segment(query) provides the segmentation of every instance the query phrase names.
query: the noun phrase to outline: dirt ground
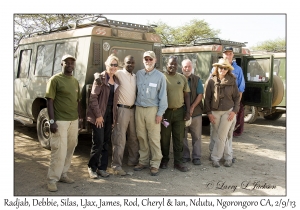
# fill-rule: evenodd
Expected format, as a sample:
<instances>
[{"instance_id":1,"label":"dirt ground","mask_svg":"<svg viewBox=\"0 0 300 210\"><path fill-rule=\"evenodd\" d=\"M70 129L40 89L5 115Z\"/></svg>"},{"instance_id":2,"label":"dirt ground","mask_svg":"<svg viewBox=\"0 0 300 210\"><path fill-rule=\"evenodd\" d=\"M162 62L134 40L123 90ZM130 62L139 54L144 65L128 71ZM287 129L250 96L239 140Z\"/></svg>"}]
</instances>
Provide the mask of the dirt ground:
<instances>
[{"instance_id":1,"label":"dirt ground","mask_svg":"<svg viewBox=\"0 0 300 210\"><path fill-rule=\"evenodd\" d=\"M208 146L209 142L209 126L203 127L202 136L202 165L198 166L193 165L191 162L186 163L190 170L185 173L173 169L173 159L171 159L167 169L160 169L159 176L151 176L148 169L136 172L130 167L124 164L123 169L130 173L125 176L119 176L111 174L109 178L101 178L94 180L89 178L87 170L87 164L91 143L91 135L80 135L78 143L68 175L76 181L72 184L58 183L58 192L51 192L47 191L46 178L49 163L50 151L42 148L37 139L37 134L35 128L28 128L17 122L14 123L14 196L134 196L166 196L170 195L183 196L187 195L194 196L206 195L211 196L217 195L222 196L233 195L237 196L242 195L247 196L260 195L258 196L273 195L282 196L286 195L286 120L285 116L276 121L268 121L262 118L258 118L255 124L245 124L245 130L242 136L233 139L233 143L234 155L237 159L233 166L228 168L221 165L221 168L213 168L208 158L209 154ZM111 173L111 167L107 170ZM170 157L174 156L171 151ZM126 156L124 161L126 164Z\"/></svg>"}]
</instances>

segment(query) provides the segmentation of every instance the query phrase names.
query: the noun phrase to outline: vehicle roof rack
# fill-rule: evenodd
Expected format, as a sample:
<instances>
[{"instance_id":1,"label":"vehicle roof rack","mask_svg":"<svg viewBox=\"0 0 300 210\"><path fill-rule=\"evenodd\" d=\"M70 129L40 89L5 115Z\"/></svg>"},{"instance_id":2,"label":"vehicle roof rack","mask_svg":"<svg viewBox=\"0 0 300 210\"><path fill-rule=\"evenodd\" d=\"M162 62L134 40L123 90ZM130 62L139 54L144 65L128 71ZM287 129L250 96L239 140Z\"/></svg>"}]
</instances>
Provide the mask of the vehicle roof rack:
<instances>
[{"instance_id":1,"label":"vehicle roof rack","mask_svg":"<svg viewBox=\"0 0 300 210\"><path fill-rule=\"evenodd\" d=\"M105 16L99 15L93 15L95 16L90 16L77 19L76 21L67 25L60 27L47 31L38 31L27 35L27 37L30 37L38 35L44 35L53 33L66 31L75 29L88 27L95 26L101 26L113 28L121 28L128 29L132 30L132 29L143 32L155 32L154 28L158 26L154 25L144 25L132 23L121 21L107 19ZM103 19L105 20L98 20L99 18ZM89 20L86 23L85 20ZM82 22L84 23L79 23Z\"/></svg>"},{"instance_id":2,"label":"vehicle roof rack","mask_svg":"<svg viewBox=\"0 0 300 210\"><path fill-rule=\"evenodd\" d=\"M233 46L246 47L246 43L231 41L227 40L223 40L219 38L208 38L202 39L198 38L200 39L196 39L190 43L194 46L203 45L213 44L226 45Z\"/></svg>"}]
</instances>

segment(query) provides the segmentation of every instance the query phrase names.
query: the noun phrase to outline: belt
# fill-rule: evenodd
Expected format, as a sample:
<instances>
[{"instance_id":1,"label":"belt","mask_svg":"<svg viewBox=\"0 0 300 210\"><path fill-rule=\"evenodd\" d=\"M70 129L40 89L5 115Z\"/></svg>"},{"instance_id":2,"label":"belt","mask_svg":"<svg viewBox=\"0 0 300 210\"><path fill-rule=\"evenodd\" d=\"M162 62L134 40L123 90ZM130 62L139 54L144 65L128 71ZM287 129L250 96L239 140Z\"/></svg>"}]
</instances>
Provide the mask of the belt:
<instances>
[{"instance_id":1,"label":"belt","mask_svg":"<svg viewBox=\"0 0 300 210\"><path fill-rule=\"evenodd\" d=\"M178 107L180 108L168 108L166 109L174 111L182 108L183 107Z\"/></svg>"},{"instance_id":2,"label":"belt","mask_svg":"<svg viewBox=\"0 0 300 210\"><path fill-rule=\"evenodd\" d=\"M117 104L118 107L121 107L131 109L135 107L135 105L130 106L121 104Z\"/></svg>"}]
</instances>

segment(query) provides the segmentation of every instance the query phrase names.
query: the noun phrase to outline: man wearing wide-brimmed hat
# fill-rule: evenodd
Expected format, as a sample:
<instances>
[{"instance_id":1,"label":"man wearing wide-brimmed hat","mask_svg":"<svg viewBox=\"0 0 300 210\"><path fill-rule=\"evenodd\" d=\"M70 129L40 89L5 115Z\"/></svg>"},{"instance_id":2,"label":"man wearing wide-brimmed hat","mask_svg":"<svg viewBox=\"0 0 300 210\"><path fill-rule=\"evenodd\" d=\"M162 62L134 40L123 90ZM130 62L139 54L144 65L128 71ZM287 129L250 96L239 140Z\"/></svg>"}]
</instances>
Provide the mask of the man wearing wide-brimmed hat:
<instances>
[{"instance_id":1,"label":"man wearing wide-brimmed hat","mask_svg":"<svg viewBox=\"0 0 300 210\"><path fill-rule=\"evenodd\" d=\"M230 128L234 125L236 121L236 114L239 110L240 96L235 77L231 71L234 69L228 61L228 60L221 58L218 63L214 63L213 66L215 67L211 77L208 81L205 93L205 98L204 103L207 114L212 125L211 138L214 144L211 156L213 167L220 167L219 161L223 156L225 160L224 166L230 167L232 164L233 154L232 149L231 140L229 136L232 136L233 129Z\"/></svg>"}]
</instances>

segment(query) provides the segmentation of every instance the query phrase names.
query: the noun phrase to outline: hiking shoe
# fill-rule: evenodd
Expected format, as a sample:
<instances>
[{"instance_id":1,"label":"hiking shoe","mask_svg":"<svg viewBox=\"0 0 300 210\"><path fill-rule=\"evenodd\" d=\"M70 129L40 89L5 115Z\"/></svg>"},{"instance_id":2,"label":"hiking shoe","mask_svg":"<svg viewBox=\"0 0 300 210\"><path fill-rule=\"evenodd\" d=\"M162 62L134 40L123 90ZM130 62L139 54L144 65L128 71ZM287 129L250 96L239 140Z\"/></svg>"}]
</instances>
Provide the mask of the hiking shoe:
<instances>
[{"instance_id":1,"label":"hiking shoe","mask_svg":"<svg viewBox=\"0 0 300 210\"><path fill-rule=\"evenodd\" d=\"M49 182L47 185L49 191L52 192L56 192L57 190L57 186L55 182Z\"/></svg>"},{"instance_id":2,"label":"hiking shoe","mask_svg":"<svg viewBox=\"0 0 300 210\"><path fill-rule=\"evenodd\" d=\"M213 161L212 164L212 166L217 168L221 166L220 165L218 161Z\"/></svg>"},{"instance_id":3,"label":"hiking shoe","mask_svg":"<svg viewBox=\"0 0 300 210\"><path fill-rule=\"evenodd\" d=\"M225 160L224 166L227 167L231 167L232 165L232 160Z\"/></svg>"},{"instance_id":4,"label":"hiking shoe","mask_svg":"<svg viewBox=\"0 0 300 210\"><path fill-rule=\"evenodd\" d=\"M157 168L153 167L152 166L150 170L151 176L157 176L159 171L158 170Z\"/></svg>"},{"instance_id":5,"label":"hiking shoe","mask_svg":"<svg viewBox=\"0 0 300 210\"><path fill-rule=\"evenodd\" d=\"M60 178L59 182L67 183L70 184L75 182L75 181L67 176L64 176Z\"/></svg>"},{"instance_id":6,"label":"hiking shoe","mask_svg":"<svg viewBox=\"0 0 300 210\"><path fill-rule=\"evenodd\" d=\"M188 170L188 168L182 164L174 164L174 168L175 168L182 172L187 172Z\"/></svg>"},{"instance_id":7,"label":"hiking shoe","mask_svg":"<svg viewBox=\"0 0 300 210\"><path fill-rule=\"evenodd\" d=\"M191 158L183 158L182 162L184 163L192 161L191 160Z\"/></svg>"},{"instance_id":8,"label":"hiking shoe","mask_svg":"<svg viewBox=\"0 0 300 210\"><path fill-rule=\"evenodd\" d=\"M125 171L121 169L122 170L115 170L115 172L114 170L115 174L119 175L124 176L127 174Z\"/></svg>"},{"instance_id":9,"label":"hiking shoe","mask_svg":"<svg viewBox=\"0 0 300 210\"><path fill-rule=\"evenodd\" d=\"M146 166L139 163L139 164L134 167L134 171L140 171L145 168L146 168Z\"/></svg>"},{"instance_id":10,"label":"hiking shoe","mask_svg":"<svg viewBox=\"0 0 300 210\"><path fill-rule=\"evenodd\" d=\"M161 162L160 165L161 170L162 169L166 169L167 168L167 164L169 163L166 162Z\"/></svg>"},{"instance_id":11,"label":"hiking shoe","mask_svg":"<svg viewBox=\"0 0 300 210\"><path fill-rule=\"evenodd\" d=\"M89 166L88 168L88 172L91 179L97 179L98 177L97 173L93 171Z\"/></svg>"},{"instance_id":12,"label":"hiking shoe","mask_svg":"<svg viewBox=\"0 0 300 210\"><path fill-rule=\"evenodd\" d=\"M201 165L201 163L200 159L193 159L193 161L192 161L194 165Z\"/></svg>"},{"instance_id":13,"label":"hiking shoe","mask_svg":"<svg viewBox=\"0 0 300 210\"><path fill-rule=\"evenodd\" d=\"M97 169L96 172L99 176L104 177L108 177L109 175L110 174L105 171L107 170L101 170Z\"/></svg>"}]
</instances>

